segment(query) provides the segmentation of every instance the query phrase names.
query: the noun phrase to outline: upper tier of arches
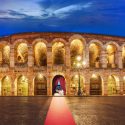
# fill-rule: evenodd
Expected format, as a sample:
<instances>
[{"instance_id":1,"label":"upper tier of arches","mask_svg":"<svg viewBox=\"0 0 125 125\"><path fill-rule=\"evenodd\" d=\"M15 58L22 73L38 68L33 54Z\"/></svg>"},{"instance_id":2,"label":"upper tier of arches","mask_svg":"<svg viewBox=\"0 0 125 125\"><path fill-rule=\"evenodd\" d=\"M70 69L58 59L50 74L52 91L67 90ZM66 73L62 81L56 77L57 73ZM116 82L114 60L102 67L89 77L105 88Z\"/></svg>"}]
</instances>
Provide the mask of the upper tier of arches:
<instances>
[{"instance_id":1,"label":"upper tier of arches","mask_svg":"<svg viewBox=\"0 0 125 125\"><path fill-rule=\"evenodd\" d=\"M94 39L88 41L88 39L84 38L82 35L76 34L68 38L68 40L67 40L63 38L55 38L50 41L43 38L36 38L30 42L26 39L20 39L20 38L13 41L13 45L12 42L4 41L0 40L0 65L5 66L3 65L7 65L10 66L10 62L13 61L15 65L20 66L28 66L29 56L31 57L32 55L32 60L34 65L39 67L42 66L47 66L48 57L52 59L52 65L66 65L67 58L68 60L69 58L69 63L72 68L78 67L77 66L77 61L78 63L77 57L81 56L80 57L84 64L87 65L92 68L125 68L125 46L124 42L121 44L118 43L118 41L107 40L105 43L100 40L94 38ZM10 58L13 56L15 58Z\"/></svg>"}]
</instances>

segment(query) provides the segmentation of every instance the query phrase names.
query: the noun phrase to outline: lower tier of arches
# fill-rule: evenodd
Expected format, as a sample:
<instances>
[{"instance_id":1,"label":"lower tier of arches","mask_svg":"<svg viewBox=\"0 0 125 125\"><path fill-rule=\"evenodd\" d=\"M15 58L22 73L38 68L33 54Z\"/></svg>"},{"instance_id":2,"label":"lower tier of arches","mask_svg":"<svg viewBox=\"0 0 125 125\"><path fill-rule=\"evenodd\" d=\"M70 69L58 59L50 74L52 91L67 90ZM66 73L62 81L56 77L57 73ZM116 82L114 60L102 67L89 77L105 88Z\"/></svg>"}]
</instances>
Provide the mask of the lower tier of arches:
<instances>
[{"instance_id":1,"label":"lower tier of arches","mask_svg":"<svg viewBox=\"0 0 125 125\"><path fill-rule=\"evenodd\" d=\"M88 77L80 74L76 74L69 77L66 75L60 74L53 75L53 77L49 78L42 74L43 73L39 73L35 75L37 76L30 76L30 78L26 75L18 75L14 80L11 76L7 75L3 76L0 81L0 95L3 96L35 96L44 95L42 96L50 95L54 95L58 89L62 88L64 96L65 95L72 96L77 96L78 94L78 90L80 90L82 96L83 95L124 95L125 93L125 79L124 75L121 80L118 75L111 74L109 75L104 79L101 75L97 74L87 75L91 77Z\"/></svg>"}]
</instances>

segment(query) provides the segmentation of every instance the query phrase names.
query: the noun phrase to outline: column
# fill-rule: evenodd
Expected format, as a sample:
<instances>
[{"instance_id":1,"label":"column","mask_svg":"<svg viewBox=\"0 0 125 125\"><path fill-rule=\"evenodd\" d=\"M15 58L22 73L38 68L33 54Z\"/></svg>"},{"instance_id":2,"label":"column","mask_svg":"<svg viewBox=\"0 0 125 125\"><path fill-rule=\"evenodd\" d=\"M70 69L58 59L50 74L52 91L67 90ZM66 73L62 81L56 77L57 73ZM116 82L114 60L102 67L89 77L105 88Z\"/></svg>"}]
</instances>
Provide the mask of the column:
<instances>
[{"instance_id":1,"label":"column","mask_svg":"<svg viewBox=\"0 0 125 125\"><path fill-rule=\"evenodd\" d=\"M34 58L33 55L34 57L33 53L34 51L31 44L30 46L29 44L28 49L28 67L32 67L34 64Z\"/></svg>"},{"instance_id":2,"label":"column","mask_svg":"<svg viewBox=\"0 0 125 125\"><path fill-rule=\"evenodd\" d=\"M14 55L14 46L12 45L10 45L10 68L14 68L15 64Z\"/></svg>"},{"instance_id":3,"label":"column","mask_svg":"<svg viewBox=\"0 0 125 125\"><path fill-rule=\"evenodd\" d=\"M107 96L108 94L108 76L104 74L102 78L103 79L102 84L102 95Z\"/></svg>"},{"instance_id":4,"label":"column","mask_svg":"<svg viewBox=\"0 0 125 125\"><path fill-rule=\"evenodd\" d=\"M86 95L90 95L90 81L91 75L90 77L90 72L88 73L89 75L85 74L84 76L85 80L85 87Z\"/></svg>"},{"instance_id":5,"label":"column","mask_svg":"<svg viewBox=\"0 0 125 125\"><path fill-rule=\"evenodd\" d=\"M122 50L118 51L118 55L119 56L115 57L119 59L115 59L118 61L117 65L118 63L118 68L122 69L123 68L122 55L122 51L120 51Z\"/></svg>"},{"instance_id":6,"label":"column","mask_svg":"<svg viewBox=\"0 0 125 125\"><path fill-rule=\"evenodd\" d=\"M67 68L70 68L71 66L71 61L70 58L71 60L70 55L70 47L69 46L71 45L67 44L66 47L66 54L65 63Z\"/></svg>"},{"instance_id":7,"label":"column","mask_svg":"<svg viewBox=\"0 0 125 125\"><path fill-rule=\"evenodd\" d=\"M51 43L48 43L47 48L47 95L52 95L52 47Z\"/></svg>"},{"instance_id":8,"label":"column","mask_svg":"<svg viewBox=\"0 0 125 125\"><path fill-rule=\"evenodd\" d=\"M100 60L102 69L103 68L107 68L107 55L106 50L102 50L100 54Z\"/></svg>"},{"instance_id":9,"label":"column","mask_svg":"<svg viewBox=\"0 0 125 125\"><path fill-rule=\"evenodd\" d=\"M90 67L89 64L89 47L90 46L86 45L85 54L85 58L84 59L86 63L85 68L89 68Z\"/></svg>"}]
</instances>

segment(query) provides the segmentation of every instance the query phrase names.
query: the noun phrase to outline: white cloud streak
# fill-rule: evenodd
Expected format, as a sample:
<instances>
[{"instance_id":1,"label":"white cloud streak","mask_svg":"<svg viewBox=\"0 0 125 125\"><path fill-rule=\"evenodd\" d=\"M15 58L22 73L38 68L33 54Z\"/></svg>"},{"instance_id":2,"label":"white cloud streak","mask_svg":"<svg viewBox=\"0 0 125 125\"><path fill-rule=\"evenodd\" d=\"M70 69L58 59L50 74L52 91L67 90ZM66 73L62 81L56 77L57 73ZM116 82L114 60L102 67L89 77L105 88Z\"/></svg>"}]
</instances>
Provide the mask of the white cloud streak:
<instances>
[{"instance_id":1,"label":"white cloud streak","mask_svg":"<svg viewBox=\"0 0 125 125\"><path fill-rule=\"evenodd\" d=\"M59 19L64 18L65 18L71 14L72 13L76 11L80 11L84 9L89 9L90 6L91 8L92 3L90 2L86 3L76 4L70 5L63 7L57 9L57 7L53 8L54 7L46 8L45 10L44 6L40 8L35 1L33 5L33 3L30 3L30 7L29 7L27 2L25 3L24 4L25 6L21 6L17 7L17 5L15 8L16 2L14 5L10 4L9 9L7 6L3 8L1 8L0 12L2 12L3 10L6 11L5 14L2 14L0 13L0 18L14 18L21 19L25 18L29 16L34 18L37 19L47 19L52 17L61 18ZM17 12L17 14L10 13L9 10L11 10ZM21 3L22 5L23 5L23 3Z\"/></svg>"}]
</instances>

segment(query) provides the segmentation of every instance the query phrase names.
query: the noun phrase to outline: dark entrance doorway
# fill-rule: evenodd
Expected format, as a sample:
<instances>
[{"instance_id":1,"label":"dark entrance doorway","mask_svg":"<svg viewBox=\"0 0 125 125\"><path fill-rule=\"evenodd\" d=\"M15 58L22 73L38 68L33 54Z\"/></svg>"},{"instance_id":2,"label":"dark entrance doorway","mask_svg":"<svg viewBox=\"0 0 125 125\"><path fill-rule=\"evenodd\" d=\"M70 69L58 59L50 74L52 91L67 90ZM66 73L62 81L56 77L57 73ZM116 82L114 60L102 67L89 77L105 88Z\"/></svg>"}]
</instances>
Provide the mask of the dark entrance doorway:
<instances>
[{"instance_id":1,"label":"dark entrance doorway","mask_svg":"<svg viewBox=\"0 0 125 125\"><path fill-rule=\"evenodd\" d=\"M64 96L66 93L66 87L65 78L61 75L57 75L53 78L52 87L52 94L53 96L56 91L56 89L58 85L59 83L64 92Z\"/></svg>"},{"instance_id":2,"label":"dark entrance doorway","mask_svg":"<svg viewBox=\"0 0 125 125\"><path fill-rule=\"evenodd\" d=\"M46 77L42 76L44 75L39 74L35 77L34 82L34 95L47 95L47 82Z\"/></svg>"},{"instance_id":3,"label":"dark entrance doorway","mask_svg":"<svg viewBox=\"0 0 125 125\"><path fill-rule=\"evenodd\" d=\"M98 75L93 74L90 80L90 95L102 95L102 80L100 76Z\"/></svg>"}]
</instances>

